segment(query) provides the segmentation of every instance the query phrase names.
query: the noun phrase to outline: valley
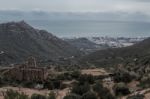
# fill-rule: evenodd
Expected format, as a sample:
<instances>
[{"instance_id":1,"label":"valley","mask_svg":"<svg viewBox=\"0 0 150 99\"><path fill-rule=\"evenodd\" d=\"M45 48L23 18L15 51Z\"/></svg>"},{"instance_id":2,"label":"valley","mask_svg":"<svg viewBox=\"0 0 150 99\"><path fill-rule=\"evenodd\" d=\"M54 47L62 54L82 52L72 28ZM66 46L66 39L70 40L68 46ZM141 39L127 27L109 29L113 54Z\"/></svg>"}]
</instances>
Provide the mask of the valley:
<instances>
[{"instance_id":1,"label":"valley","mask_svg":"<svg viewBox=\"0 0 150 99\"><path fill-rule=\"evenodd\" d=\"M141 41L142 41L148 37L145 37L130 38L126 37L109 37L105 36L107 37L89 37L73 38L61 38L64 40L77 48L81 51L85 52L87 54L100 50L102 50L112 48L119 48L131 46Z\"/></svg>"},{"instance_id":2,"label":"valley","mask_svg":"<svg viewBox=\"0 0 150 99\"><path fill-rule=\"evenodd\" d=\"M114 38L110 37L68 38L59 38L52 34L44 30L35 29L24 21L18 22L12 22L4 23L0 24L0 90L0 99L7 99L6 97L15 97L13 98L7 98L10 99L16 99L16 97L21 97L18 99L84 99L148 99L150 90L149 91L150 85L150 38L146 37L136 38L130 38L122 37Z\"/></svg>"}]
</instances>

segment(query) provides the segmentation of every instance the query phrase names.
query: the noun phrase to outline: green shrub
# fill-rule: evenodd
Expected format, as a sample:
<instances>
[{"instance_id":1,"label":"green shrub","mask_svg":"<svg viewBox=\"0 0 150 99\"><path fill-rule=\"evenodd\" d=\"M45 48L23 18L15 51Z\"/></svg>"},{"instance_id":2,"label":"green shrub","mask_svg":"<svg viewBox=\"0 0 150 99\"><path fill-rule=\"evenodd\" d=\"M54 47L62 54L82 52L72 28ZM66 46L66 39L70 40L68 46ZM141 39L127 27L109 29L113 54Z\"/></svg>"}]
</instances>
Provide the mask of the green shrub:
<instances>
[{"instance_id":1,"label":"green shrub","mask_svg":"<svg viewBox=\"0 0 150 99\"><path fill-rule=\"evenodd\" d=\"M115 72L114 81L118 83L121 82L128 83L130 82L135 78L128 73L124 72L117 72L116 74Z\"/></svg>"},{"instance_id":2,"label":"green shrub","mask_svg":"<svg viewBox=\"0 0 150 99\"><path fill-rule=\"evenodd\" d=\"M79 71L73 71L71 74L72 78L77 79L78 79L81 74L81 72Z\"/></svg>"},{"instance_id":3,"label":"green shrub","mask_svg":"<svg viewBox=\"0 0 150 99\"><path fill-rule=\"evenodd\" d=\"M114 91L116 96L121 96L124 95L122 96L130 94L129 88L124 84L126 83L119 83L115 85L114 86Z\"/></svg>"},{"instance_id":4,"label":"green shrub","mask_svg":"<svg viewBox=\"0 0 150 99\"><path fill-rule=\"evenodd\" d=\"M34 88L35 87L35 83L33 82L26 82L28 81L24 82L23 81L22 86L25 87L30 88Z\"/></svg>"},{"instance_id":5,"label":"green shrub","mask_svg":"<svg viewBox=\"0 0 150 99\"><path fill-rule=\"evenodd\" d=\"M29 99L28 96L23 93L20 93L16 91L12 90L7 90L4 96L4 99Z\"/></svg>"},{"instance_id":6,"label":"green shrub","mask_svg":"<svg viewBox=\"0 0 150 99\"><path fill-rule=\"evenodd\" d=\"M70 95L66 95L63 99L81 99L81 96L74 94L68 94Z\"/></svg>"},{"instance_id":7,"label":"green shrub","mask_svg":"<svg viewBox=\"0 0 150 99\"><path fill-rule=\"evenodd\" d=\"M150 78L148 77L143 78L140 82L140 85L138 86L141 86L143 88L149 88L150 86Z\"/></svg>"},{"instance_id":8,"label":"green shrub","mask_svg":"<svg viewBox=\"0 0 150 99\"><path fill-rule=\"evenodd\" d=\"M98 99L96 95L92 92L88 91L90 92L88 92L84 94L83 95L81 99Z\"/></svg>"},{"instance_id":9,"label":"green shrub","mask_svg":"<svg viewBox=\"0 0 150 99\"><path fill-rule=\"evenodd\" d=\"M90 84L93 84L94 82L95 81L93 76L91 75L83 74L85 75L80 75L78 79L78 80L81 84L85 84L83 83L87 82Z\"/></svg>"},{"instance_id":10,"label":"green shrub","mask_svg":"<svg viewBox=\"0 0 150 99\"><path fill-rule=\"evenodd\" d=\"M54 92L50 92L47 99L56 99L56 96Z\"/></svg>"},{"instance_id":11,"label":"green shrub","mask_svg":"<svg viewBox=\"0 0 150 99\"><path fill-rule=\"evenodd\" d=\"M38 94L32 94L31 99L46 99L46 96L45 96Z\"/></svg>"},{"instance_id":12,"label":"green shrub","mask_svg":"<svg viewBox=\"0 0 150 99\"><path fill-rule=\"evenodd\" d=\"M97 83L93 85L93 90L97 93L100 98L101 99L115 99L115 98L110 92L107 88L103 87L103 85L99 82L95 82Z\"/></svg>"},{"instance_id":13,"label":"green shrub","mask_svg":"<svg viewBox=\"0 0 150 99\"><path fill-rule=\"evenodd\" d=\"M144 95L138 95L140 94L136 95L130 96L126 99L144 99Z\"/></svg>"},{"instance_id":14,"label":"green shrub","mask_svg":"<svg viewBox=\"0 0 150 99\"><path fill-rule=\"evenodd\" d=\"M80 85L78 84L73 86L72 91L72 93L79 94L77 95L82 95L90 90L90 85L88 83L84 83L86 84Z\"/></svg>"},{"instance_id":15,"label":"green shrub","mask_svg":"<svg viewBox=\"0 0 150 99\"><path fill-rule=\"evenodd\" d=\"M50 90L56 89L60 89L61 88L61 84L62 84L60 80L55 80L51 81L48 81L44 83L44 88L46 88Z\"/></svg>"}]
</instances>

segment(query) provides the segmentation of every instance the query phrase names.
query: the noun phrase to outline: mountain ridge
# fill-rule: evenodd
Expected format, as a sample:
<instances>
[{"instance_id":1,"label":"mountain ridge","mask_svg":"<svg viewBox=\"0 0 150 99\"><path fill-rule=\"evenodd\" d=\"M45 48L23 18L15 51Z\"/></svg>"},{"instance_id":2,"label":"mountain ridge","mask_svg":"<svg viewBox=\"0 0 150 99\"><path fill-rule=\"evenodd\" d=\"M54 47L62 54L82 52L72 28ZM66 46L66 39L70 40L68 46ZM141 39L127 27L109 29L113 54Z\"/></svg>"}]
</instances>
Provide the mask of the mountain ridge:
<instances>
[{"instance_id":1,"label":"mountain ridge","mask_svg":"<svg viewBox=\"0 0 150 99\"><path fill-rule=\"evenodd\" d=\"M19 21L21 22L12 22L4 23L0 24L0 51L1 51L5 52L6 60L6 61L10 59L9 58L8 56L11 56L12 58L10 63L19 62L23 61L26 58L30 56L34 56L38 58L39 59L49 59L51 60L56 59L62 57L67 57L67 58L78 55L80 56L80 51L79 51L68 43L53 35L44 30L41 30L35 29L28 24L24 21ZM1 63L3 63L2 61Z\"/></svg>"},{"instance_id":2,"label":"mountain ridge","mask_svg":"<svg viewBox=\"0 0 150 99\"><path fill-rule=\"evenodd\" d=\"M148 38L132 46L125 47L121 48L112 48L104 50L98 51L95 52L89 55L85 56L81 59L81 63L83 62L87 64L92 64L96 66L98 66L107 67L116 65L121 64L126 64L131 63L135 61L139 63L137 64L143 64L139 62L144 59L146 58L144 57L150 56L150 38Z\"/></svg>"}]
</instances>

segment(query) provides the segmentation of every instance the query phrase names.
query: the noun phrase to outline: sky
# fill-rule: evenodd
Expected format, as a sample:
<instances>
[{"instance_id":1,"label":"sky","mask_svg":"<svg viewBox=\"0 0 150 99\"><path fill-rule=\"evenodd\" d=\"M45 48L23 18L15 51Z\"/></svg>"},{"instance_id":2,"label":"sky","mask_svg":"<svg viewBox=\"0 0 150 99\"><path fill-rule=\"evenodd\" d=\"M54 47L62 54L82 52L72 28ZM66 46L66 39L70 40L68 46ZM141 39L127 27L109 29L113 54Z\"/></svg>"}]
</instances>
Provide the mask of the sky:
<instances>
[{"instance_id":1,"label":"sky","mask_svg":"<svg viewBox=\"0 0 150 99\"><path fill-rule=\"evenodd\" d=\"M0 10L18 10L29 11L33 10L38 11L58 12L119 12L117 11L122 12L134 13L138 12L150 15L150 10L149 12L150 6L150 0L0 0Z\"/></svg>"},{"instance_id":2,"label":"sky","mask_svg":"<svg viewBox=\"0 0 150 99\"><path fill-rule=\"evenodd\" d=\"M78 19L92 20L109 21L114 21L141 22L146 22L150 23L150 0L0 0L0 22L6 21L17 20L39 20L39 24L35 23L36 25L45 27L49 23L43 22L43 24L42 25L40 20L44 21L43 19L47 21L48 20L52 20L56 19L56 20L60 19L64 20L69 19L67 20ZM123 29L119 31L129 30L136 33L135 31L138 27L140 29L138 30L143 30L142 32L149 33L150 29L149 28L149 24L143 25L143 23L137 24L137 27L130 27L134 24L130 24L130 26L126 25L124 25L119 29ZM52 28L49 29L49 25L47 26L49 30L55 33L59 33L58 25L57 27L56 25L56 30L53 23L51 27L54 27L54 29ZM65 26L63 29L62 27L62 23L58 23L61 25L60 27L60 31L66 30L65 32L69 31L67 27L71 25ZM46 13L48 12L73 12L76 14L69 13ZM34 13L34 11L41 12L39 13ZM79 30L79 28L78 28L74 30ZM43 11L46 12L44 15ZM24 11L28 13L21 12ZM118 28L117 29L113 29L113 30L117 30ZM33 21L33 25L34 27L34 23ZM83 25L87 25L89 24L85 24ZM72 27L76 27L76 24L75 26ZM106 31L109 30L108 28ZM72 30L71 30L71 31L75 32ZM10 13L13 12L15 13ZM100 31L102 30L97 30ZM85 32L87 31L82 31Z\"/></svg>"}]
</instances>

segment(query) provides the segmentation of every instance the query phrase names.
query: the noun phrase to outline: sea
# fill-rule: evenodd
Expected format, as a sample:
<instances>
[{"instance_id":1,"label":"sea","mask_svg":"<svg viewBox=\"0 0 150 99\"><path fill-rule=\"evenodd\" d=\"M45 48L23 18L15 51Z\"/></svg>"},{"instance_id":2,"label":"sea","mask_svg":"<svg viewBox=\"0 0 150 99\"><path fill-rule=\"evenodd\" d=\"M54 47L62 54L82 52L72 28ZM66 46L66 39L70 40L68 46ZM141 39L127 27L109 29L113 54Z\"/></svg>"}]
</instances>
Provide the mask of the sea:
<instances>
[{"instance_id":1,"label":"sea","mask_svg":"<svg viewBox=\"0 0 150 99\"><path fill-rule=\"evenodd\" d=\"M129 21L131 22L119 21L107 21L89 20L29 20L28 23L34 27L39 29L43 29L46 30L51 33L59 37L92 37L99 36L120 37L150 37L150 23L148 22L135 22Z\"/></svg>"}]
</instances>

